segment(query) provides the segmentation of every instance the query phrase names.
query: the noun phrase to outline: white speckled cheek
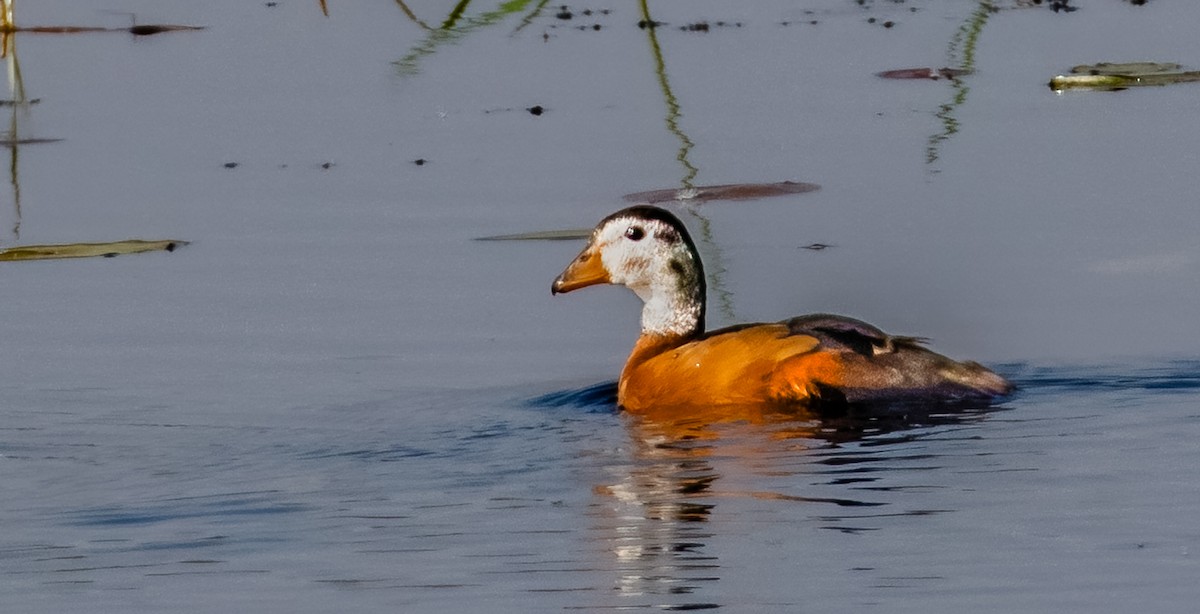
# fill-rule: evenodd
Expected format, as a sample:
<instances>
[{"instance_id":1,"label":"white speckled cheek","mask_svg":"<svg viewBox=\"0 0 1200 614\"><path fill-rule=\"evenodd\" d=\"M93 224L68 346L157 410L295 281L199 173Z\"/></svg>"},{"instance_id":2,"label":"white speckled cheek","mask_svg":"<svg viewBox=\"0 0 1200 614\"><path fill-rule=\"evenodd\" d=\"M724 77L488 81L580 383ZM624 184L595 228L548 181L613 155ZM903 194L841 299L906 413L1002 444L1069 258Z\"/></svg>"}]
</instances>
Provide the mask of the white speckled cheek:
<instances>
[{"instance_id":1,"label":"white speckled cheek","mask_svg":"<svg viewBox=\"0 0 1200 614\"><path fill-rule=\"evenodd\" d=\"M643 244L628 241L624 237L624 229L632 222L627 220L613 220L598 237L601 260L610 277L611 283L625 285L636 291L639 286L645 286L647 279L647 269L652 265L641 248Z\"/></svg>"},{"instance_id":2,"label":"white speckled cheek","mask_svg":"<svg viewBox=\"0 0 1200 614\"><path fill-rule=\"evenodd\" d=\"M599 252L603 266L609 274L610 281L615 284L619 284L623 285L628 283L629 277L626 264L627 255L619 243L607 242L599 246Z\"/></svg>"}]
</instances>

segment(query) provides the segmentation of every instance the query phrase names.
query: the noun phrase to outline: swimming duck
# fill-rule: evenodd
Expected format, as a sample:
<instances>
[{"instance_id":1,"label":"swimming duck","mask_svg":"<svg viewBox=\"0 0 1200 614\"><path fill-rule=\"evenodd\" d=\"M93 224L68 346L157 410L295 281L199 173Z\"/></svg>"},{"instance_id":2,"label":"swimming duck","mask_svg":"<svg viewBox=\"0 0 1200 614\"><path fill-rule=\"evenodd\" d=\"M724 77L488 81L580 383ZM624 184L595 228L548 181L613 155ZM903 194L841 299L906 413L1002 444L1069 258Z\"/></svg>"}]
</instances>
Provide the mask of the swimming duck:
<instances>
[{"instance_id":1,"label":"swimming duck","mask_svg":"<svg viewBox=\"0 0 1200 614\"><path fill-rule=\"evenodd\" d=\"M683 223L675 215L658 207L641 205L623 209L603 219L593 231L588 244L552 284L552 295L602 283L625 285L642 299L641 333L622 371L618 385L618 404L628 411L730 405L767 405L800 406L984 400L1011 393L1013 385L976 362L958 362L925 348L921 338L892 336L861 320L830 314L805 315L774 323L743 324L711 331L705 331L706 283L700 256Z\"/></svg>"}]
</instances>

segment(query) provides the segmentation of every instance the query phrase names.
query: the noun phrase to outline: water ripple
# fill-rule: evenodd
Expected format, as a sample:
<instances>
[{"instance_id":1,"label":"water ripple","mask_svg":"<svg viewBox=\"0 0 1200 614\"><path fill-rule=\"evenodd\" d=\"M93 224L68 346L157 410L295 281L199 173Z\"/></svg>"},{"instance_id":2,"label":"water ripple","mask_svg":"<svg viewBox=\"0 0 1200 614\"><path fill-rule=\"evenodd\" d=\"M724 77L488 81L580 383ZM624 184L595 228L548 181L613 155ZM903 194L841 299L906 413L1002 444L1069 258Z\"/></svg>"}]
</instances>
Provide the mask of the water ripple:
<instances>
[{"instance_id":1,"label":"water ripple","mask_svg":"<svg viewBox=\"0 0 1200 614\"><path fill-rule=\"evenodd\" d=\"M1015 382L1020 389L1032 391L1057 390L1070 390L1082 392L1100 390L1171 390L1188 391L1200 389L1200 360L1172 360L1146 366L1109 365L1086 365L1040 366L1018 363L1002 366L1001 371Z\"/></svg>"},{"instance_id":2,"label":"water ripple","mask_svg":"<svg viewBox=\"0 0 1200 614\"><path fill-rule=\"evenodd\" d=\"M552 392L530 399L527 403L534 407L560 408L565 407L589 410L596 413L611 413L617 410L617 381L608 381L584 387Z\"/></svg>"},{"instance_id":3,"label":"water ripple","mask_svg":"<svg viewBox=\"0 0 1200 614\"><path fill-rule=\"evenodd\" d=\"M303 504L273 501L270 497L259 493L234 493L230 494L172 499L160 504L140 506L116 506L83 510L70 514L77 519L70 524L77 526L106 526L145 525L183 519L208 518L219 518L289 514L306 511L312 508Z\"/></svg>"}]
</instances>

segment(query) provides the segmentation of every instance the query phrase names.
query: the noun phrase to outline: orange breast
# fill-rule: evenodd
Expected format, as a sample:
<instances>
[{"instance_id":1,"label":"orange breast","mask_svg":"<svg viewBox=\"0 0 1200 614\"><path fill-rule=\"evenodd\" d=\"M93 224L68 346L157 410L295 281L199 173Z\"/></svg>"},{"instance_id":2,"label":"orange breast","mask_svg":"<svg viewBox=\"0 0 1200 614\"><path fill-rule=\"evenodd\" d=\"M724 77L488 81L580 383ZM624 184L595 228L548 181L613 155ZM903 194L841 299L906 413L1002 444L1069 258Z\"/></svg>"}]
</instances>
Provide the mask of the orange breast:
<instances>
[{"instance_id":1,"label":"orange breast","mask_svg":"<svg viewBox=\"0 0 1200 614\"><path fill-rule=\"evenodd\" d=\"M801 403L817 392L816 383L838 386L843 378L844 368L837 354L820 350L818 339L805 335L791 335L784 324L761 324L724 333L718 332L700 340L683 343L664 338L644 337L639 340L622 373L619 385L619 403L629 411L644 411L654 408L725 405L755 405L767 403Z\"/></svg>"}]
</instances>

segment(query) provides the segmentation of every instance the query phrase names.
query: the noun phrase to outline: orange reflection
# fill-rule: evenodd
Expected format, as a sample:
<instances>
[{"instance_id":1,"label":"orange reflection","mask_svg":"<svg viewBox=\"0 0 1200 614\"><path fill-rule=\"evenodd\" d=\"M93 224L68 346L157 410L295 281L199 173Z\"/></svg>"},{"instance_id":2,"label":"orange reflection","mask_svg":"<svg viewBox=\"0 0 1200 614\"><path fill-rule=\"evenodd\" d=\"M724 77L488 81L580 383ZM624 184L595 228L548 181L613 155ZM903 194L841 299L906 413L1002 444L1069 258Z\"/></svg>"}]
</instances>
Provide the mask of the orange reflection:
<instances>
[{"instance_id":1,"label":"orange reflection","mask_svg":"<svg viewBox=\"0 0 1200 614\"><path fill-rule=\"evenodd\" d=\"M761 433L768 433L773 438L805 438L814 437L821 432L822 426L817 413L801 408L788 408L761 405L745 406L715 406L657 408L636 413L628 413L627 424L635 441L664 443L700 440L707 441L719 439L722 431L738 431L750 427Z\"/></svg>"}]
</instances>

